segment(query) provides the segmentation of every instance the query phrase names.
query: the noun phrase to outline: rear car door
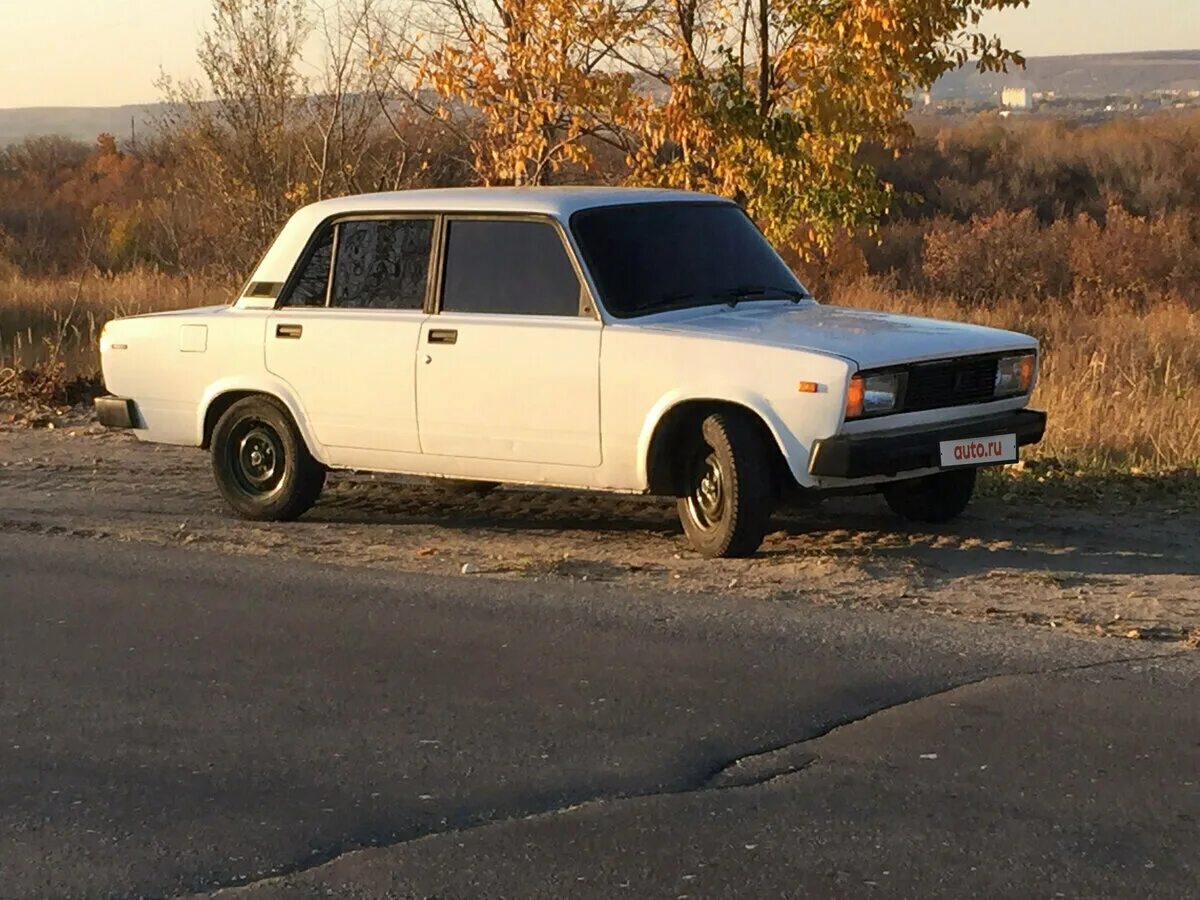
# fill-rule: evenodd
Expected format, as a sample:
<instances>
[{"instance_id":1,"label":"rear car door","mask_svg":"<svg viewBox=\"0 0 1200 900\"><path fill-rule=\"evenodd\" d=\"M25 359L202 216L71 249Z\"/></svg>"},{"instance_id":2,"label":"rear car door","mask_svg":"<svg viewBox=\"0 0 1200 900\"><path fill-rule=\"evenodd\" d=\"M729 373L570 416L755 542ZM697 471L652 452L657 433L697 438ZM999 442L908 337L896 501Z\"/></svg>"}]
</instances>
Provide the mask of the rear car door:
<instances>
[{"instance_id":1,"label":"rear car door","mask_svg":"<svg viewBox=\"0 0 1200 900\"><path fill-rule=\"evenodd\" d=\"M425 315L436 221L434 216L395 216L383 218L345 219L324 227L311 246L299 274L267 321L265 357L267 368L293 386L316 437L329 451L333 464L353 464L356 450L420 452L416 414L414 360Z\"/></svg>"},{"instance_id":2,"label":"rear car door","mask_svg":"<svg viewBox=\"0 0 1200 900\"><path fill-rule=\"evenodd\" d=\"M599 361L602 330L557 223L539 218L447 216L444 232L439 311L423 324L417 367L417 409L422 452L464 458L590 467L600 465Z\"/></svg>"}]
</instances>

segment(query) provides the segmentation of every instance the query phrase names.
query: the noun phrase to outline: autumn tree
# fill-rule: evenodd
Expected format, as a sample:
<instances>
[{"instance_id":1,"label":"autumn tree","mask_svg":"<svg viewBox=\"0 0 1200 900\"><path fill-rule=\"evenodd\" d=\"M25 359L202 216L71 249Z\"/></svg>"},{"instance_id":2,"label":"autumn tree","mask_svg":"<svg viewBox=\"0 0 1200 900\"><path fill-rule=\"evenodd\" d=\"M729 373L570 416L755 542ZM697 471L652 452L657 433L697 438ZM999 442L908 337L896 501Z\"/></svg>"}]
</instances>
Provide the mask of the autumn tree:
<instances>
[{"instance_id":1,"label":"autumn tree","mask_svg":"<svg viewBox=\"0 0 1200 900\"><path fill-rule=\"evenodd\" d=\"M439 104L416 102L411 5L389 0L338 0L331 6L316 6L314 14L322 42L323 71L306 103L313 123L306 144L314 173L313 188L317 197L366 191L465 183L469 166L461 149L466 140L461 130L434 116Z\"/></svg>"},{"instance_id":2,"label":"autumn tree","mask_svg":"<svg viewBox=\"0 0 1200 900\"><path fill-rule=\"evenodd\" d=\"M599 175L608 180L706 190L738 199L773 238L802 254L830 247L842 236L877 221L892 203L893 192L862 151L867 145L897 152L910 138L905 116L914 93L968 60L985 69L1000 69L1020 59L979 28L988 10L1024 5L1029 0L327 0L214 0L213 20L200 49L203 83L166 84L173 111L164 129L178 186L172 215L210 224L208 239L228 263L243 270L283 219L300 203L335 194L423 183L537 184L578 178L614 155L624 163ZM452 151L441 155L443 171L430 176L431 143L447 136L446 146L466 145L462 169ZM315 21L325 52L302 78L302 58Z\"/></svg>"},{"instance_id":3,"label":"autumn tree","mask_svg":"<svg viewBox=\"0 0 1200 900\"><path fill-rule=\"evenodd\" d=\"M985 11L1027 5L1028 0L663 0L653 26L641 33L639 42L621 50L621 60L666 91L666 100L627 124L641 138L631 161L630 180L717 192L740 200L773 238L811 250L827 246L839 234L876 220L889 206L892 190L864 160L860 149L869 143L897 152L911 136L905 118L914 92L931 86L943 74L972 60L983 70L998 70L1021 59L978 28Z\"/></svg>"},{"instance_id":4,"label":"autumn tree","mask_svg":"<svg viewBox=\"0 0 1200 900\"><path fill-rule=\"evenodd\" d=\"M402 40L393 40L380 56L400 61L409 78L395 80L412 102L469 131L476 177L485 183L542 183L567 166L576 172L594 164L594 148L608 142L626 155L628 181L711 191L740 199L773 238L811 249L828 245L836 236L875 220L889 205L892 193L860 152L868 144L896 151L910 138L905 118L914 92L930 86L944 73L971 60L982 69L999 69L1020 59L978 28L985 11L1027 4L1028 0L415 0L404 5Z\"/></svg>"},{"instance_id":5,"label":"autumn tree","mask_svg":"<svg viewBox=\"0 0 1200 900\"><path fill-rule=\"evenodd\" d=\"M339 0L325 5L314 4L312 14L320 49L319 71L303 101L304 127L300 138L308 168L308 177L293 190L298 200L315 200L376 189L400 181L406 169L403 151L396 160L393 146L379 139L386 112L373 85L370 42L371 24L378 5L376 0Z\"/></svg>"},{"instance_id":6,"label":"autumn tree","mask_svg":"<svg viewBox=\"0 0 1200 900\"><path fill-rule=\"evenodd\" d=\"M390 42L382 48L382 58L392 62L392 89L414 105L462 132L469 143L476 179L485 184L543 184L565 167L588 168L596 145L609 143L628 153L630 135L624 123L632 118L630 110L640 104L630 72L618 59L619 48L629 44L652 18L653 0L445 0L409 5L403 29L390 29Z\"/></svg>"},{"instance_id":7,"label":"autumn tree","mask_svg":"<svg viewBox=\"0 0 1200 900\"><path fill-rule=\"evenodd\" d=\"M145 215L157 174L156 166L120 148L113 134L100 134L92 147L62 138L32 138L0 151L0 258L0 271L19 270L35 276L94 268L110 271L155 261L154 235Z\"/></svg>"},{"instance_id":8,"label":"autumn tree","mask_svg":"<svg viewBox=\"0 0 1200 900\"><path fill-rule=\"evenodd\" d=\"M312 26L306 0L214 0L210 28L202 35L198 58L203 80L176 82L165 76L160 82L169 108L159 125L160 150L177 179L174 186L175 213L209 222L206 239L220 247L220 255L236 268L245 269L295 206L297 193L303 194L308 172L299 130L308 89L298 67Z\"/></svg>"}]
</instances>

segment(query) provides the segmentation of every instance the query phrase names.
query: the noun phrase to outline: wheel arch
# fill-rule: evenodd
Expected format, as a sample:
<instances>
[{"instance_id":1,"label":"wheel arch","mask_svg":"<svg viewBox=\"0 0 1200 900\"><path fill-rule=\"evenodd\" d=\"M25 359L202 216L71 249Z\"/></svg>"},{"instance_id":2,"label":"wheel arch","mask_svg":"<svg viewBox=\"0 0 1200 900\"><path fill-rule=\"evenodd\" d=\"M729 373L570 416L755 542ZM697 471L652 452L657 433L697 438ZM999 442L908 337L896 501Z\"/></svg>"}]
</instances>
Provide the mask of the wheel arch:
<instances>
[{"instance_id":1,"label":"wheel arch","mask_svg":"<svg viewBox=\"0 0 1200 900\"><path fill-rule=\"evenodd\" d=\"M649 417L640 442L639 463L639 477L649 493L664 496L677 496L680 489L677 479L678 471L675 463L680 442L708 416L718 412L732 412L744 417L759 429L765 444L772 452L772 479L778 492L794 481L786 457L779 426L766 404L749 396L693 396L673 398L662 403Z\"/></svg>"},{"instance_id":2,"label":"wheel arch","mask_svg":"<svg viewBox=\"0 0 1200 900\"><path fill-rule=\"evenodd\" d=\"M283 382L267 384L237 381L224 381L211 385L200 406L199 432L201 437L200 446L205 449L209 448L217 421L233 404L244 398L254 396L265 396L282 404L292 419L312 456L320 462L325 463L327 459L324 448L315 438L299 400Z\"/></svg>"}]
</instances>

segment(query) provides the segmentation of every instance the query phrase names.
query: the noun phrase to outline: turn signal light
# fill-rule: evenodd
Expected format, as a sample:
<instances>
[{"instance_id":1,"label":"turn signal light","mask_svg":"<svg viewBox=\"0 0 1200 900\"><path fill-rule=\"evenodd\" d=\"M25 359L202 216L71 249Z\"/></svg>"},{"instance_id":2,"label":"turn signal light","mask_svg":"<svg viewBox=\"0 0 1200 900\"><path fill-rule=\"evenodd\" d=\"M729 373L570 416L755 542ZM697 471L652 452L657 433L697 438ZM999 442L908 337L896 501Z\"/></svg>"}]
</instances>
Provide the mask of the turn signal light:
<instances>
[{"instance_id":1,"label":"turn signal light","mask_svg":"<svg viewBox=\"0 0 1200 900\"><path fill-rule=\"evenodd\" d=\"M847 394L846 411L846 419L858 418L863 414L864 397L864 386L862 377L856 376L850 380Z\"/></svg>"},{"instance_id":2,"label":"turn signal light","mask_svg":"<svg viewBox=\"0 0 1200 900\"><path fill-rule=\"evenodd\" d=\"M1020 369L1021 385L1023 390L1028 392L1032 384L1035 371L1036 358L1033 354L1022 357Z\"/></svg>"}]
</instances>

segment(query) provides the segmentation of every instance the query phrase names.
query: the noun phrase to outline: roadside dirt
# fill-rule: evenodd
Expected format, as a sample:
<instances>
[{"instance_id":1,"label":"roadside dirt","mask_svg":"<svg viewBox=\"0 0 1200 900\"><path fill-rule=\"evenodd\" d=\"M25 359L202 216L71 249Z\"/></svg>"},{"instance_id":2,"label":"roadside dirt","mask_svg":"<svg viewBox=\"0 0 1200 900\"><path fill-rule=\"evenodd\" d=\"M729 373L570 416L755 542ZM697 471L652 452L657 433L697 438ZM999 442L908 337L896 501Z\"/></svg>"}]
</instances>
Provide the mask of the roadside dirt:
<instances>
[{"instance_id":1,"label":"roadside dirt","mask_svg":"<svg viewBox=\"0 0 1200 900\"><path fill-rule=\"evenodd\" d=\"M750 560L708 561L687 549L671 503L649 498L511 488L480 497L409 479L334 473L320 502L302 521L285 524L247 523L231 518L216 494L205 452L143 444L77 416L58 419L55 429L0 424L0 531L73 535L104 541L145 541L229 553L265 554L462 577L607 582L627 587L763 598L790 604L805 603L920 611L990 620L1013 621L1118 637L1200 643L1200 515L1165 504L1045 508L996 498L982 498L958 522L938 528L906 527L875 497L827 501L818 507L781 511L760 555Z\"/></svg>"}]
</instances>

